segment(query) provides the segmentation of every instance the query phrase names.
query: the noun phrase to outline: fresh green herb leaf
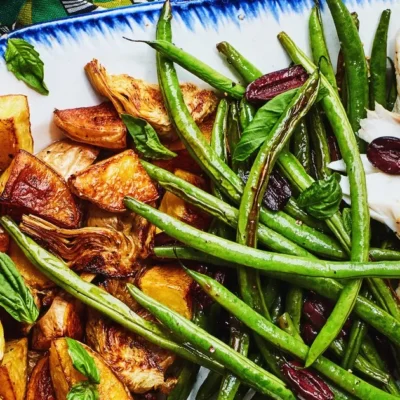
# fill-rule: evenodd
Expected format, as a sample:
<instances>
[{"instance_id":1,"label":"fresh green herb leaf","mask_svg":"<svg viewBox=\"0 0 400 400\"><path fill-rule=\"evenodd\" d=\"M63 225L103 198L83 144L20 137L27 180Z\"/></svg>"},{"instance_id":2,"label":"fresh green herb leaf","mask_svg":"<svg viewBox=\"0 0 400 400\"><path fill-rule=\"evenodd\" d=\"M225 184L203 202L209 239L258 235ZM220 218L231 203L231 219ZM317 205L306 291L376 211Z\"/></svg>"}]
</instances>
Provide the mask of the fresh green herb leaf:
<instances>
[{"instance_id":1,"label":"fresh green herb leaf","mask_svg":"<svg viewBox=\"0 0 400 400\"><path fill-rule=\"evenodd\" d=\"M97 386L86 381L84 381L76 384L72 386L66 398L66 400L97 400L99 399L99 395L98 391Z\"/></svg>"},{"instance_id":2,"label":"fresh green herb leaf","mask_svg":"<svg viewBox=\"0 0 400 400\"><path fill-rule=\"evenodd\" d=\"M83 375L88 378L90 383L100 384L100 374L94 360L79 342L75 340L70 338L66 338L67 343L68 347L68 352L71 358L74 368Z\"/></svg>"},{"instance_id":3,"label":"fresh green herb leaf","mask_svg":"<svg viewBox=\"0 0 400 400\"><path fill-rule=\"evenodd\" d=\"M260 108L257 112L254 118L243 132L240 140L235 150L233 157L234 161L244 161L248 158L261 146L268 135L297 92L298 89L292 89L275 97ZM320 101L324 97L328 94L327 88L320 88L316 102Z\"/></svg>"},{"instance_id":4,"label":"fresh green herb leaf","mask_svg":"<svg viewBox=\"0 0 400 400\"><path fill-rule=\"evenodd\" d=\"M16 77L16 78L25 82L29 86L41 94L48 95L49 92L44 82L44 64L40 58L39 54L31 44L22 39L13 39L8 39L6 52L4 56L5 58L8 70L12 72Z\"/></svg>"},{"instance_id":5,"label":"fresh green herb leaf","mask_svg":"<svg viewBox=\"0 0 400 400\"><path fill-rule=\"evenodd\" d=\"M341 176L337 172L328 177L327 179L316 181L299 196L298 201L298 205L306 210L311 215L319 219L326 219L331 217L338 211L340 203L342 199L342 191L339 183Z\"/></svg>"},{"instance_id":6,"label":"fresh green herb leaf","mask_svg":"<svg viewBox=\"0 0 400 400\"><path fill-rule=\"evenodd\" d=\"M351 208L344 208L342 212L342 218L344 227L346 231L349 235L351 235L352 229L352 223Z\"/></svg>"},{"instance_id":7,"label":"fresh green herb leaf","mask_svg":"<svg viewBox=\"0 0 400 400\"><path fill-rule=\"evenodd\" d=\"M35 322L39 315L39 311L29 290L11 258L4 253L0 253L0 305L17 321L31 324Z\"/></svg>"},{"instance_id":8,"label":"fresh green herb leaf","mask_svg":"<svg viewBox=\"0 0 400 400\"><path fill-rule=\"evenodd\" d=\"M151 159L162 159L167 160L177 156L176 154L162 145L157 134L152 126L146 121L127 114L122 114L121 117L134 141L137 150L145 157Z\"/></svg>"}]
</instances>

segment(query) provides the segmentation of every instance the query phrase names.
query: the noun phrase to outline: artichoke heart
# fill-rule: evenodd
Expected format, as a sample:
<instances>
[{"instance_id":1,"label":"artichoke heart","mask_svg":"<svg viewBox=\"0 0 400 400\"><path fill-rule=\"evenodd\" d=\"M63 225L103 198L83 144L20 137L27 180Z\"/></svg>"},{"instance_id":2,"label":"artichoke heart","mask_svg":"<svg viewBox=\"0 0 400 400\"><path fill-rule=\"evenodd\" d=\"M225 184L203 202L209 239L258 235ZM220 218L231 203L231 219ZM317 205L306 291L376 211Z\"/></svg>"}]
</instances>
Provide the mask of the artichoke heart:
<instances>
[{"instance_id":1,"label":"artichoke heart","mask_svg":"<svg viewBox=\"0 0 400 400\"><path fill-rule=\"evenodd\" d=\"M109 75L106 70L98 61L94 59L85 66L86 73L96 91L111 101L119 114L126 113L138 118L142 118L152 125L158 134L163 138L170 139L175 137L173 126L171 121L164 106L162 96L158 85L150 84L138 79L136 79L124 74L120 75ZM190 83L183 83L181 88L185 103L195 122L200 123L210 114L216 109L218 102L217 96L210 90L203 90Z\"/></svg>"},{"instance_id":2,"label":"artichoke heart","mask_svg":"<svg viewBox=\"0 0 400 400\"><path fill-rule=\"evenodd\" d=\"M167 370L175 360L175 355L148 342L142 338L107 320L92 310L89 310L89 317L86 326L86 335L88 345L98 352L112 369L119 378L128 388L132 393L145 393L151 390L159 390L164 393L168 393L176 384L176 377L165 377Z\"/></svg>"},{"instance_id":3,"label":"artichoke heart","mask_svg":"<svg viewBox=\"0 0 400 400\"><path fill-rule=\"evenodd\" d=\"M32 216L24 216L21 225L21 230L36 240L44 244L53 252L68 262L69 266L74 270L83 272L98 273L108 277L125 277L133 275L140 266L139 259L139 255L144 253L140 248L138 239L133 236L129 236L110 228L90 227L69 230L60 228L39 218Z\"/></svg>"}]
</instances>

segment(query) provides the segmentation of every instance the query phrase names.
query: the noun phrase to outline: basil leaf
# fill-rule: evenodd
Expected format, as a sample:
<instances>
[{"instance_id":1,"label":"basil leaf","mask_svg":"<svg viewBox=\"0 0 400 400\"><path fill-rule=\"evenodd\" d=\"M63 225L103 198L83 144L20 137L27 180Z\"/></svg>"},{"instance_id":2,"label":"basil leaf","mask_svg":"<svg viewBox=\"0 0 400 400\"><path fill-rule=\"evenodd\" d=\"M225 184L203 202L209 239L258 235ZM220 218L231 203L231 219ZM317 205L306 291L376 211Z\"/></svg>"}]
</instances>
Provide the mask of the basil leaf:
<instances>
[{"instance_id":1,"label":"basil leaf","mask_svg":"<svg viewBox=\"0 0 400 400\"><path fill-rule=\"evenodd\" d=\"M339 173L335 173L326 179L317 181L316 181L299 196L298 201L298 205L306 210L311 215L319 219L326 219L331 217L338 211L340 203L342 199L342 191L339 183L341 177Z\"/></svg>"},{"instance_id":2,"label":"basil leaf","mask_svg":"<svg viewBox=\"0 0 400 400\"><path fill-rule=\"evenodd\" d=\"M98 391L97 386L86 381L84 381L76 384L72 386L68 394L67 395L66 400L97 400L99 399L99 395Z\"/></svg>"},{"instance_id":3,"label":"basil leaf","mask_svg":"<svg viewBox=\"0 0 400 400\"><path fill-rule=\"evenodd\" d=\"M296 93L298 89L293 89L275 97L260 108L257 112L254 118L243 132L232 158L236 161L244 161L254 153L262 144L268 134L274 126Z\"/></svg>"},{"instance_id":4,"label":"basil leaf","mask_svg":"<svg viewBox=\"0 0 400 400\"><path fill-rule=\"evenodd\" d=\"M126 114L121 114L122 119L134 141L137 150L145 157L151 159L162 159L167 160L177 156L176 154L162 145L157 134L152 126L146 121L142 119L133 117L133 116Z\"/></svg>"},{"instance_id":5,"label":"basil leaf","mask_svg":"<svg viewBox=\"0 0 400 400\"><path fill-rule=\"evenodd\" d=\"M243 132L239 142L235 150L233 157L234 161L244 161L254 153L263 143L265 139L289 104L297 92L298 89L292 89L275 97L260 108L257 112L254 118ZM316 103L328 94L327 88L322 87L319 91Z\"/></svg>"},{"instance_id":6,"label":"basil leaf","mask_svg":"<svg viewBox=\"0 0 400 400\"><path fill-rule=\"evenodd\" d=\"M89 382L99 384L100 382L100 374L94 360L79 342L75 340L70 338L66 338L67 343L68 347L68 352L71 358L74 368L83 375L88 378Z\"/></svg>"},{"instance_id":7,"label":"basil leaf","mask_svg":"<svg viewBox=\"0 0 400 400\"><path fill-rule=\"evenodd\" d=\"M27 85L41 94L46 95L50 94L44 82L44 64L40 58L39 54L31 44L22 39L16 39L8 39L6 52L4 56L5 58L8 70L12 72L16 77L18 79L24 81Z\"/></svg>"},{"instance_id":8,"label":"basil leaf","mask_svg":"<svg viewBox=\"0 0 400 400\"><path fill-rule=\"evenodd\" d=\"M4 253L0 253L0 305L15 319L20 322L24 322L30 324L35 322L39 315L39 311L29 290L11 258Z\"/></svg>"}]
</instances>

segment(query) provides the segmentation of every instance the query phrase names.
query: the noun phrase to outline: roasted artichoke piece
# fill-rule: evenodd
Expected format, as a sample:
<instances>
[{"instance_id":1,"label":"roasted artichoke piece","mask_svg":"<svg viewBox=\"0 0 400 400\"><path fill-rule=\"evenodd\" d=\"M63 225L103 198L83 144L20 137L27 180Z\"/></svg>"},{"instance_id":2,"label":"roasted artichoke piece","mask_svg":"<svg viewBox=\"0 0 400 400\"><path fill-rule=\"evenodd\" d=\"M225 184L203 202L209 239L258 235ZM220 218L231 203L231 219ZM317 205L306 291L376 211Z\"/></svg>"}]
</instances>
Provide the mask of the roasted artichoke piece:
<instances>
[{"instance_id":1,"label":"roasted artichoke piece","mask_svg":"<svg viewBox=\"0 0 400 400\"><path fill-rule=\"evenodd\" d=\"M33 153L33 141L31 133L30 114L27 97L22 95L8 95L6 96L0 96L0 140L1 144L0 151L0 171L4 171L8 167L12 160L20 149Z\"/></svg>"},{"instance_id":2,"label":"roasted artichoke piece","mask_svg":"<svg viewBox=\"0 0 400 400\"><path fill-rule=\"evenodd\" d=\"M34 368L30 377L25 400L56 400L55 393L52 383L50 373L49 355L46 355L39 360Z\"/></svg>"},{"instance_id":3,"label":"roasted artichoke piece","mask_svg":"<svg viewBox=\"0 0 400 400\"><path fill-rule=\"evenodd\" d=\"M159 135L163 138L171 138L176 137L172 124L165 108L159 87L131 77L127 75L109 75L104 67L97 60L93 60L84 67L88 77L96 91L110 100L119 114L126 113L138 118L144 119L152 125ZM200 89L191 83L183 83L181 87L185 103L195 122L200 123L217 108L218 98L212 91Z\"/></svg>"},{"instance_id":4,"label":"roasted artichoke piece","mask_svg":"<svg viewBox=\"0 0 400 400\"><path fill-rule=\"evenodd\" d=\"M113 212L121 212L126 211L123 201L125 196L130 196L142 202L152 202L158 198L158 191L148 175L142 166L138 157L133 150L127 150L123 152L91 166L85 170L69 177L69 184L74 193L79 197L95 204L102 209Z\"/></svg>"},{"instance_id":5,"label":"roasted artichoke piece","mask_svg":"<svg viewBox=\"0 0 400 400\"><path fill-rule=\"evenodd\" d=\"M57 126L62 129L67 136L75 141L109 149L126 149L126 128L119 116L112 103L106 102L96 106L62 110L54 110L54 121Z\"/></svg>"},{"instance_id":6,"label":"roasted artichoke piece","mask_svg":"<svg viewBox=\"0 0 400 400\"><path fill-rule=\"evenodd\" d=\"M37 240L43 243L53 252L68 262L69 266L76 271L83 272L98 273L110 277L124 277L132 275L139 268L140 264L138 260L142 250L135 240L134 236L128 236L113 229L89 227L79 229L69 230L60 228L48 222L33 216L24 216L21 225L21 230Z\"/></svg>"},{"instance_id":7,"label":"roasted artichoke piece","mask_svg":"<svg viewBox=\"0 0 400 400\"><path fill-rule=\"evenodd\" d=\"M117 279L113 278L107 279L99 285L99 286L112 295L117 298L124 303L134 311L137 312L141 312L143 310L140 305L136 302L130 294L127 289L127 283L135 284L135 277L130 277L128 278Z\"/></svg>"},{"instance_id":8,"label":"roasted artichoke piece","mask_svg":"<svg viewBox=\"0 0 400 400\"><path fill-rule=\"evenodd\" d=\"M36 156L52 168L66 180L72 175L85 169L94 163L100 151L94 147L88 145L76 143L68 139L64 139L53 143L38 153Z\"/></svg>"},{"instance_id":9,"label":"roasted artichoke piece","mask_svg":"<svg viewBox=\"0 0 400 400\"><path fill-rule=\"evenodd\" d=\"M169 352L151 344L140 337L129 332L120 326L109 321L102 317L90 309L88 321L86 327L86 335L88 344L100 354L117 375L127 386L132 393L144 393L150 390L160 390L165 393L168 393L176 383L176 378L166 378L166 371L175 360L175 356Z\"/></svg>"},{"instance_id":10,"label":"roasted artichoke piece","mask_svg":"<svg viewBox=\"0 0 400 400\"><path fill-rule=\"evenodd\" d=\"M192 319L192 306L191 289L193 281L185 272L181 267L171 264L170 265L156 266L145 270L139 280L139 286L143 292L177 312L188 319Z\"/></svg>"},{"instance_id":11,"label":"roasted artichoke piece","mask_svg":"<svg viewBox=\"0 0 400 400\"><path fill-rule=\"evenodd\" d=\"M33 328L32 344L32 348L38 350L48 350L53 340L63 337L70 337L80 341L83 336L83 326L82 315L83 309L81 303L64 293L63 293L55 297L49 309L37 322Z\"/></svg>"},{"instance_id":12,"label":"roasted artichoke piece","mask_svg":"<svg viewBox=\"0 0 400 400\"><path fill-rule=\"evenodd\" d=\"M62 178L53 170L43 162L36 157L23 150L20 150L5 173L8 175L4 189L0 197L0 205L5 206L12 215L20 217L23 214L31 213L37 215L58 225L68 228L75 228L79 225L81 218L81 213L73 196Z\"/></svg>"},{"instance_id":13,"label":"roasted artichoke piece","mask_svg":"<svg viewBox=\"0 0 400 400\"><path fill-rule=\"evenodd\" d=\"M50 280L37 269L33 265L27 258L18 245L13 241L11 241L9 251L9 255L15 264L16 267L24 279L25 283L31 288L39 291L54 287L54 283Z\"/></svg>"},{"instance_id":14,"label":"roasted artichoke piece","mask_svg":"<svg viewBox=\"0 0 400 400\"><path fill-rule=\"evenodd\" d=\"M68 346L66 340L63 338L53 341L50 350L50 356L49 360L50 366L50 373L57 400L65 400L70 389L75 384L87 379L74 368L68 352ZM99 393L99 400L133 400L126 386L122 383L98 354L85 344L81 343L85 349L93 359L100 373L100 383L97 388Z\"/></svg>"},{"instance_id":15,"label":"roasted artichoke piece","mask_svg":"<svg viewBox=\"0 0 400 400\"><path fill-rule=\"evenodd\" d=\"M0 368L0 398L7 400L25 400L26 386L27 386L28 342L26 338L13 340L6 343L4 356Z\"/></svg>"},{"instance_id":16,"label":"roasted artichoke piece","mask_svg":"<svg viewBox=\"0 0 400 400\"><path fill-rule=\"evenodd\" d=\"M159 208L162 211L170 215L199 229L205 229L209 226L210 220L209 216L194 206L186 202L170 192L166 192L163 197ZM178 168L175 172L175 175L184 180L204 190L207 190L207 186L205 180L198 176Z\"/></svg>"}]
</instances>

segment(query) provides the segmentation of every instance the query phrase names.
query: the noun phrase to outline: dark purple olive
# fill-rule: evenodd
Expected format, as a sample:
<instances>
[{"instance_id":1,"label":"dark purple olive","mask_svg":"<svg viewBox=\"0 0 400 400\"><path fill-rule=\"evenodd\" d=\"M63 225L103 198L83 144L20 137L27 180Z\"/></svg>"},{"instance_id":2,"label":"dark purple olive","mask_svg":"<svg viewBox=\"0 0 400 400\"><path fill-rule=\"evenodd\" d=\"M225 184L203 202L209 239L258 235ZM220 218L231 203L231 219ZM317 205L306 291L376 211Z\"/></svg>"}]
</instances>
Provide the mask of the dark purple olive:
<instances>
[{"instance_id":1,"label":"dark purple olive","mask_svg":"<svg viewBox=\"0 0 400 400\"><path fill-rule=\"evenodd\" d=\"M330 312L325 306L322 302L317 301L313 299L309 299L304 302L303 309L303 314L306 319L316 328L320 330L325 324Z\"/></svg>"},{"instance_id":2,"label":"dark purple olive","mask_svg":"<svg viewBox=\"0 0 400 400\"><path fill-rule=\"evenodd\" d=\"M309 324L308 322L301 325L301 335L304 341L307 345L311 345L315 339L318 334L318 332L316 328L310 323Z\"/></svg>"},{"instance_id":3,"label":"dark purple olive","mask_svg":"<svg viewBox=\"0 0 400 400\"><path fill-rule=\"evenodd\" d=\"M342 158L338 144L336 137L332 135L329 135L327 139L328 139L328 144L331 161L336 161L342 159Z\"/></svg>"},{"instance_id":4,"label":"dark purple olive","mask_svg":"<svg viewBox=\"0 0 400 400\"><path fill-rule=\"evenodd\" d=\"M387 137L380 137L372 141L369 145L367 151L367 158L375 167L388 174L396 175L400 174L400 138L385 136Z\"/></svg>"},{"instance_id":5,"label":"dark purple olive","mask_svg":"<svg viewBox=\"0 0 400 400\"><path fill-rule=\"evenodd\" d=\"M315 373L307 369L303 369L300 363L296 361L284 363L281 369L284 375L290 383L293 389L300 398L306 400L334 400L334 395L327 384Z\"/></svg>"},{"instance_id":6,"label":"dark purple olive","mask_svg":"<svg viewBox=\"0 0 400 400\"><path fill-rule=\"evenodd\" d=\"M249 102L264 102L270 100L276 96L289 90L297 88L303 85L308 78L308 72L301 66L297 65L292 67L287 68L264 75L249 84L246 90L246 97Z\"/></svg>"},{"instance_id":7,"label":"dark purple olive","mask_svg":"<svg viewBox=\"0 0 400 400\"><path fill-rule=\"evenodd\" d=\"M263 203L269 210L274 211L279 211L283 209L291 197L292 193L290 186L286 179L276 170L273 170L270 177L266 191L263 198ZM249 176L249 172L240 174L240 176L244 183L246 183Z\"/></svg>"}]
</instances>

